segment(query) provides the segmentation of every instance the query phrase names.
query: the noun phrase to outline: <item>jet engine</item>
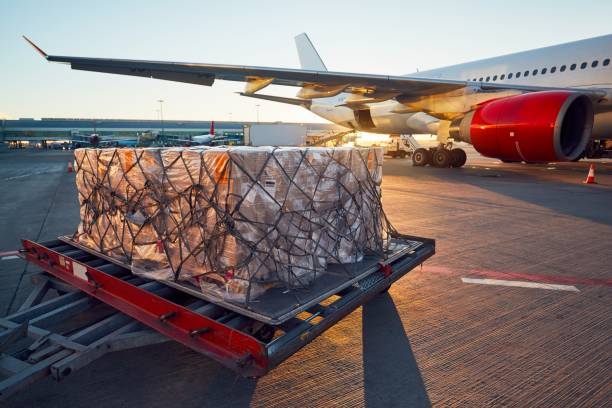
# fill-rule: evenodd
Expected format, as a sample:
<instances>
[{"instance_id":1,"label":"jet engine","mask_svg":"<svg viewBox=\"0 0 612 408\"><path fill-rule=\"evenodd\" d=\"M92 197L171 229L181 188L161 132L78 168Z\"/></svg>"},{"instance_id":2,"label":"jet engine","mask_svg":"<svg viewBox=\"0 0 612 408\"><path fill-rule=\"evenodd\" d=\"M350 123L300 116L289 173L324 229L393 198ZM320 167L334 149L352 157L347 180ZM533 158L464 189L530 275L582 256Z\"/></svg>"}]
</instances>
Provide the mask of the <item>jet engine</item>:
<instances>
[{"instance_id":1,"label":"jet engine","mask_svg":"<svg viewBox=\"0 0 612 408\"><path fill-rule=\"evenodd\" d=\"M485 156L511 161L541 162L556 161L570 161L580 157L591 137L594 117L592 104L589 98L576 92L564 91L542 91L490 100L482 104L462 118L454 120L451 124L449 132L453 139L471 143L478 152Z\"/></svg>"}]
</instances>

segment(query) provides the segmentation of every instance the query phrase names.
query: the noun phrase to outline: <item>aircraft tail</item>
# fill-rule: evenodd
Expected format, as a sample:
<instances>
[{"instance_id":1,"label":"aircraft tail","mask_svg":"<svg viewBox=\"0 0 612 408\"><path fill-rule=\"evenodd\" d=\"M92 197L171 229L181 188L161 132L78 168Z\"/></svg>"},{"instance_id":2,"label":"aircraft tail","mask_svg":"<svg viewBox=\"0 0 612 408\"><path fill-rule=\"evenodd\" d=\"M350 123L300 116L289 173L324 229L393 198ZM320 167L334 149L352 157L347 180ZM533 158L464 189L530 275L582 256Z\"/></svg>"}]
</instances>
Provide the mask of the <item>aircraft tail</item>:
<instances>
[{"instance_id":1,"label":"aircraft tail","mask_svg":"<svg viewBox=\"0 0 612 408\"><path fill-rule=\"evenodd\" d=\"M295 37L295 41L298 54L301 66L301 68L309 70L322 71L327 71L326 67L322 60L306 33L303 33Z\"/></svg>"}]
</instances>

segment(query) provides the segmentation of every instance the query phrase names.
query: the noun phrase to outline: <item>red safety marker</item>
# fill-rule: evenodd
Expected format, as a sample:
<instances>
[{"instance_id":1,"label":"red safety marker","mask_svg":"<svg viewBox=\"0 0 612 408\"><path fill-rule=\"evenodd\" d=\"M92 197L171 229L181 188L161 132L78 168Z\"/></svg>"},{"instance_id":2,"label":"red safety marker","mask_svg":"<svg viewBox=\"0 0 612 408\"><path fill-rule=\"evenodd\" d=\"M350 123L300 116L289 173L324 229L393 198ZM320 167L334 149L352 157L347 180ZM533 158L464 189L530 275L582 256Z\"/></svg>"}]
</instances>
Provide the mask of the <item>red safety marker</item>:
<instances>
[{"instance_id":1,"label":"red safety marker","mask_svg":"<svg viewBox=\"0 0 612 408\"><path fill-rule=\"evenodd\" d=\"M73 166L71 161L69 162L68 163L67 172L70 173L72 173L74 171Z\"/></svg>"},{"instance_id":2,"label":"red safety marker","mask_svg":"<svg viewBox=\"0 0 612 408\"><path fill-rule=\"evenodd\" d=\"M597 182L595 180L595 165L593 164L591 164L589 170L589 172L586 179L583 183L586 184L597 184Z\"/></svg>"}]
</instances>

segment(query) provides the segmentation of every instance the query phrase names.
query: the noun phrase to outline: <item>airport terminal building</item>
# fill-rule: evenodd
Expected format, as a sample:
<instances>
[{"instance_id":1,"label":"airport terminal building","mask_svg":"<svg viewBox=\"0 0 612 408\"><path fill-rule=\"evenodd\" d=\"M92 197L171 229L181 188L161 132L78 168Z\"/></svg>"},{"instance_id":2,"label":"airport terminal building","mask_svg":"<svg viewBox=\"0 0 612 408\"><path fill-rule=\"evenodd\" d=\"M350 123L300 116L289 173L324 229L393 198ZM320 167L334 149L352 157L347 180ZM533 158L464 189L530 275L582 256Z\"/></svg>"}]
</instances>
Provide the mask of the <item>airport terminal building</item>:
<instances>
[{"instance_id":1,"label":"airport terminal building","mask_svg":"<svg viewBox=\"0 0 612 408\"><path fill-rule=\"evenodd\" d=\"M188 138L195 135L209 134L212 121L162 120L109 119L53 118L34 119L30 118L21 118L16 120L0 120L0 142L5 145L9 144L13 145L18 144L22 146L43 146L48 143L85 141L94 134L105 140L135 139L145 134L163 134L178 138ZM217 134L233 137L241 137L245 125L252 125L253 122L215 122L215 127ZM296 125L307 126L310 132L323 132L338 128L338 126L330 124L305 123Z\"/></svg>"}]
</instances>

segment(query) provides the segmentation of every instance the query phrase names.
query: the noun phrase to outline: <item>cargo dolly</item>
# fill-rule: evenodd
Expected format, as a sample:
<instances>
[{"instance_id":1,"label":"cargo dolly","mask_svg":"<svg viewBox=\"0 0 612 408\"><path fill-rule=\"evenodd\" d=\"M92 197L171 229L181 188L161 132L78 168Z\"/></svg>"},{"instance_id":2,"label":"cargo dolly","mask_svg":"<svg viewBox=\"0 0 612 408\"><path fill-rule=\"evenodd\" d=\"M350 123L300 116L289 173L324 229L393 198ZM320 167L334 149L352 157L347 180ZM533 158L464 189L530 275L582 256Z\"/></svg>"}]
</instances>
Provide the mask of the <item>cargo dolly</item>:
<instances>
[{"instance_id":1,"label":"cargo dolly","mask_svg":"<svg viewBox=\"0 0 612 408\"><path fill-rule=\"evenodd\" d=\"M395 237L396 248L383 258L368 257L354 269L352 276L341 281L329 281L318 289L317 296L302 294L289 310L280 302L277 315L266 314L265 299L259 309L245 309L220 301L209 301L189 289L136 277L124 265L71 242L65 236L53 241L38 243L23 239L19 256L41 268L43 272L33 275L34 288L18 312L0 319L0 399L47 375L59 380L107 353L175 340L213 359L244 376L257 377L265 374L354 310L378 294L389 289L390 285L435 254L435 242L430 239L408 236Z\"/></svg>"}]
</instances>

